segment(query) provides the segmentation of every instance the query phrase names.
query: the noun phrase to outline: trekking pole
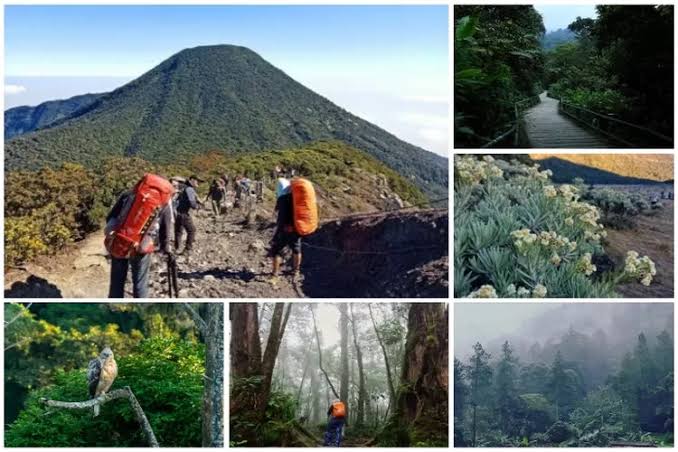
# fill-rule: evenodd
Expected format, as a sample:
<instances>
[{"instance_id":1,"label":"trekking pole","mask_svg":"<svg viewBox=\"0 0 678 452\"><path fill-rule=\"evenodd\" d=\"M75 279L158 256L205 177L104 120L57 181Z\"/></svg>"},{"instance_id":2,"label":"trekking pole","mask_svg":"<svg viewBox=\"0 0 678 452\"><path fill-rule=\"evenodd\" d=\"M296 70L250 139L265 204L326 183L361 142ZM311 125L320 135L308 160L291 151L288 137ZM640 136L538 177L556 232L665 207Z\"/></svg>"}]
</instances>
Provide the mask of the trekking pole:
<instances>
[{"instance_id":1,"label":"trekking pole","mask_svg":"<svg viewBox=\"0 0 678 452\"><path fill-rule=\"evenodd\" d=\"M168 288L169 298L173 298L173 289L171 273L172 274L171 268L172 270L172 256L168 254L167 259L167 272Z\"/></svg>"},{"instance_id":2,"label":"trekking pole","mask_svg":"<svg viewBox=\"0 0 678 452\"><path fill-rule=\"evenodd\" d=\"M179 293L177 277L177 267L176 260L173 256L172 261L171 282L172 285L175 298L179 298Z\"/></svg>"}]
</instances>

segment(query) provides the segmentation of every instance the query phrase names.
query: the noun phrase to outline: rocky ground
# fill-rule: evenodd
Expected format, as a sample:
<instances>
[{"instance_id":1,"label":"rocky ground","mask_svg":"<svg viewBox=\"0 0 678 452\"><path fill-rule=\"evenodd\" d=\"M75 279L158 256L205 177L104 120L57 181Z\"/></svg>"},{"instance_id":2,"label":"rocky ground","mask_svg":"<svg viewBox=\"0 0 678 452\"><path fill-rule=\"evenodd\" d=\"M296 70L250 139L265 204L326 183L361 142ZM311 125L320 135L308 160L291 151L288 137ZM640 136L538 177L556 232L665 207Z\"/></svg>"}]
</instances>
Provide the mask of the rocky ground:
<instances>
[{"instance_id":1,"label":"rocky ground","mask_svg":"<svg viewBox=\"0 0 678 452\"><path fill-rule=\"evenodd\" d=\"M198 231L194 250L188 261L181 255L178 259L179 296L191 298L281 298L316 297L447 297L448 285L447 209L407 210L390 213L350 216L324 224L316 234L305 241L301 278L295 281L289 271L291 255L286 260L284 273L274 284L271 280L267 248L273 233L272 212L259 205L254 213L247 215L240 209L231 210L227 215L217 218L205 209L196 213L195 220ZM110 267L106 257L101 233L97 233L57 255L43 258L21 268L10 269L5 275L5 296L9 298L43 298L72 297L103 298L107 296ZM158 254L152 259L151 297L168 297L167 265L164 257ZM127 283L128 296L131 296L131 283Z\"/></svg>"}]
</instances>

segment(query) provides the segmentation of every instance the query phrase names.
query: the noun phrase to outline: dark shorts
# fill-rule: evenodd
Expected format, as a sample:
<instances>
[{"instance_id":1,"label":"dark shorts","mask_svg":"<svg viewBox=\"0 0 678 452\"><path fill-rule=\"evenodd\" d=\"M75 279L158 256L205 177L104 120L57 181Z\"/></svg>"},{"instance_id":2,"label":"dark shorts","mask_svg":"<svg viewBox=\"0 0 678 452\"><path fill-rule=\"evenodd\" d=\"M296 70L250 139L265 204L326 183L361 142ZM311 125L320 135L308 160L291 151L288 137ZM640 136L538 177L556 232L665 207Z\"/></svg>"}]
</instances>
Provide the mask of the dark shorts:
<instances>
[{"instance_id":1,"label":"dark shorts","mask_svg":"<svg viewBox=\"0 0 678 452\"><path fill-rule=\"evenodd\" d=\"M301 241L301 237L295 232L287 232L278 227L270 243L269 257L281 256L283 251L286 247L290 248L294 254L300 254L302 246Z\"/></svg>"}]
</instances>

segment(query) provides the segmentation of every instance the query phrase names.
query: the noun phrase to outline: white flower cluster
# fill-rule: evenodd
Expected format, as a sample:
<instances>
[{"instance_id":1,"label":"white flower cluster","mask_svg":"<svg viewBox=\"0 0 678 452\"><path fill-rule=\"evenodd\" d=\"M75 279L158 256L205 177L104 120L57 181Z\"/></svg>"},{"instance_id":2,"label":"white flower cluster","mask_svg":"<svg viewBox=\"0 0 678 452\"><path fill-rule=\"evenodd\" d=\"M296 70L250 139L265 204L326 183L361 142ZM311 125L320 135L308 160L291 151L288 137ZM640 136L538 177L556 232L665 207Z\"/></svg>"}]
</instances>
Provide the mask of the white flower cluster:
<instances>
[{"instance_id":1,"label":"white flower cluster","mask_svg":"<svg viewBox=\"0 0 678 452\"><path fill-rule=\"evenodd\" d=\"M551 185L546 185L543 190L546 197L551 198L556 197L558 193L555 187Z\"/></svg>"},{"instance_id":2,"label":"white flower cluster","mask_svg":"<svg viewBox=\"0 0 678 452\"><path fill-rule=\"evenodd\" d=\"M654 275L656 275L656 270L654 262L647 256L639 258L639 254L635 251L628 251L625 261L624 274L632 278L639 280L642 285L649 286L652 281Z\"/></svg>"},{"instance_id":3,"label":"white flower cluster","mask_svg":"<svg viewBox=\"0 0 678 452\"><path fill-rule=\"evenodd\" d=\"M607 233L604 229L603 225L598 223L600 216L600 212L596 206L584 202L580 202L575 199L567 203L571 217L566 218L565 222L569 225L574 224L574 218L580 221L584 227L584 238L598 241L602 238L607 237Z\"/></svg>"},{"instance_id":4,"label":"white flower cluster","mask_svg":"<svg viewBox=\"0 0 678 452\"><path fill-rule=\"evenodd\" d=\"M536 164L531 167L527 167L527 173L528 177L543 181L547 181L553 174L551 170L539 171L540 164Z\"/></svg>"},{"instance_id":5,"label":"white flower cluster","mask_svg":"<svg viewBox=\"0 0 678 452\"><path fill-rule=\"evenodd\" d=\"M580 258L577 262L576 267L577 271L583 273L587 276L589 276L597 270L596 264L595 266L591 261L592 257L592 253L586 253L580 257Z\"/></svg>"},{"instance_id":6,"label":"white flower cluster","mask_svg":"<svg viewBox=\"0 0 678 452\"><path fill-rule=\"evenodd\" d=\"M557 261L556 265L560 264L560 256L557 255L559 251L571 252L576 251L577 243L564 236L559 235L555 232L549 231L543 231L538 234L531 233L529 229L524 228L512 232L511 235L514 241L514 245L519 252L524 255L531 246L535 244L554 252L555 258L552 255L552 262Z\"/></svg>"},{"instance_id":7,"label":"white flower cluster","mask_svg":"<svg viewBox=\"0 0 678 452\"><path fill-rule=\"evenodd\" d=\"M532 291L524 287L520 286L517 288L513 283L507 287L507 296L510 298L544 298L548 292L546 287L541 284L537 284Z\"/></svg>"},{"instance_id":8,"label":"white flower cluster","mask_svg":"<svg viewBox=\"0 0 678 452\"><path fill-rule=\"evenodd\" d=\"M477 290L470 293L466 298L499 298L495 289L492 285L483 285Z\"/></svg>"},{"instance_id":9,"label":"white flower cluster","mask_svg":"<svg viewBox=\"0 0 678 452\"><path fill-rule=\"evenodd\" d=\"M498 166L493 163L494 159L490 156L484 156L481 161L472 156L464 156L455 159L456 177L461 184L468 185L478 184L486 180L503 176L503 172Z\"/></svg>"}]
</instances>

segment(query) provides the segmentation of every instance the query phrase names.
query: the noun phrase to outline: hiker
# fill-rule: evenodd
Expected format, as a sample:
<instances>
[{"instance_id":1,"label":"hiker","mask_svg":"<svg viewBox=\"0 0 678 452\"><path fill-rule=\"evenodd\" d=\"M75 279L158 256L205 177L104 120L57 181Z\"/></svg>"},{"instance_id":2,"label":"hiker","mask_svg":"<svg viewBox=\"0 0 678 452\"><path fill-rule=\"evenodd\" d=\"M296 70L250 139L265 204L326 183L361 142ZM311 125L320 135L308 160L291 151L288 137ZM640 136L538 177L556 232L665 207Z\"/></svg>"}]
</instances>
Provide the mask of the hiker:
<instances>
[{"instance_id":1,"label":"hiker","mask_svg":"<svg viewBox=\"0 0 678 452\"><path fill-rule=\"evenodd\" d=\"M262 203L263 201L263 189L264 185L263 181L259 180L258 180L254 182L255 186L256 202L258 203Z\"/></svg>"},{"instance_id":2,"label":"hiker","mask_svg":"<svg viewBox=\"0 0 678 452\"><path fill-rule=\"evenodd\" d=\"M120 196L106 217L105 238L105 245L111 256L111 269L109 291L109 298L124 298L128 269L131 267L134 298L148 298L151 255L158 248L171 257L172 253L170 236L174 219L174 213L171 200L174 189L168 181L156 175L145 175L132 189L125 192ZM151 203L152 210L146 209L144 205L134 201L143 197L145 203Z\"/></svg>"},{"instance_id":3,"label":"hiker","mask_svg":"<svg viewBox=\"0 0 678 452\"><path fill-rule=\"evenodd\" d=\"M270 243L269 257L272 257L272 276L271 281L275 284L279 275L282 258L282 252L287 247L291 248L293 255L293 269L295 278L299 278L302 257L301 248L301 236L295 231L294 224L294 216L290 181L286 178L279 178L276 185L276 193L277 199L274 213L277 213L276 228L273 237Z\"/></svg>"},{"instance_id":4,"label":"hiker","mask_svg":"<svg viewBox=\"0 0 678 452\"><path fill-rule=\"evenodd\" d=\"M183 255L188 259L192 249L195 238L196 229L190 211L198 209L201 203L198 198L196 190L201 181L197 176L193 175L187 181L186 186L178 198L176 210L175 235L175 247L178 255ZM184 248L181 252L177 252L180 248L182 232L185 228L186 232L186 243Z\"/></svg>"},{"instance_id":5,"label":"hiker","mask_svg":"<svg viewBox=\"0 0 678 452\"><path fill-rule=\"evenodd\" d=\"M329 408L327 414L329 419L328 420L327 428L324 437L324 446L332 446L341 447L342 431L345 423L346 411L345 404L338 399L334 399Z\"/></svg>"},{"instance_id":6,"label":"hiker","mask_svg":"<svg viewBox=\"0 0 678 452\"><path fill-rule=\"evenodd\" d=\"M205 201L206 202L211 199L211 203L212 209L215 215L215 218L220 216L221 212L222 204L225 199L226 195L226 190L223 179L217 177L212 183Z\"/></svg>"}]
</instances>

